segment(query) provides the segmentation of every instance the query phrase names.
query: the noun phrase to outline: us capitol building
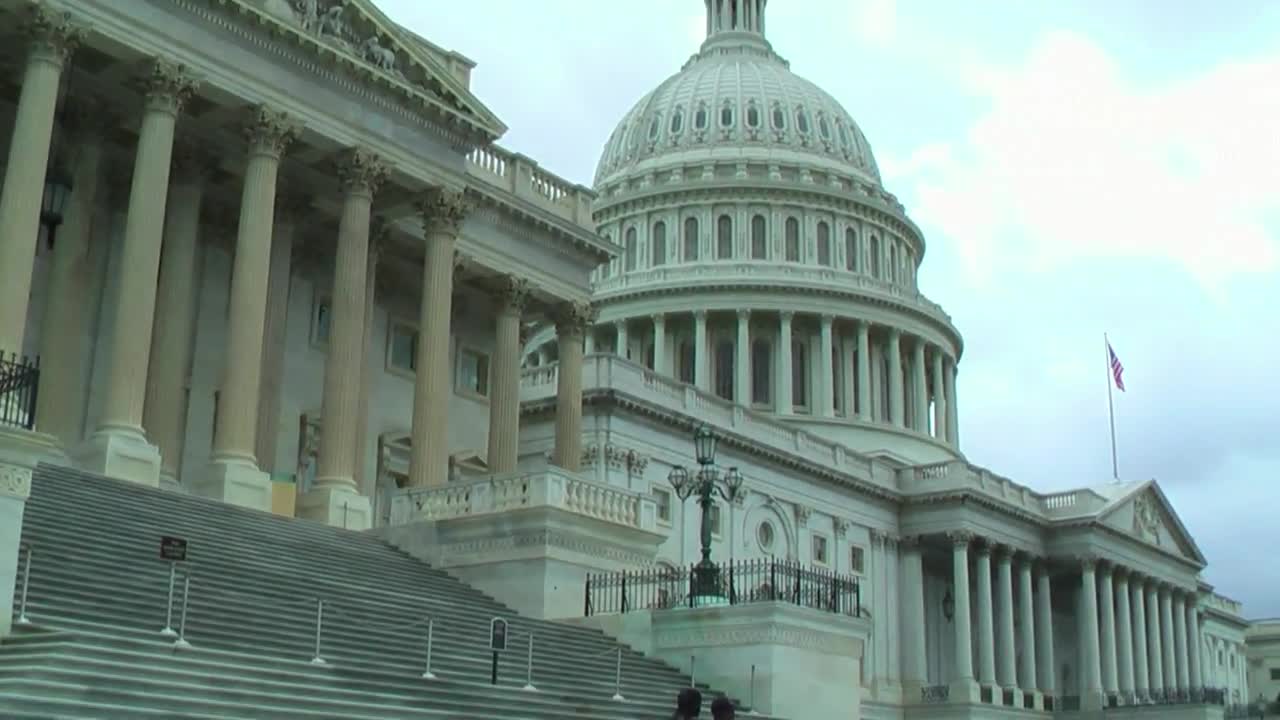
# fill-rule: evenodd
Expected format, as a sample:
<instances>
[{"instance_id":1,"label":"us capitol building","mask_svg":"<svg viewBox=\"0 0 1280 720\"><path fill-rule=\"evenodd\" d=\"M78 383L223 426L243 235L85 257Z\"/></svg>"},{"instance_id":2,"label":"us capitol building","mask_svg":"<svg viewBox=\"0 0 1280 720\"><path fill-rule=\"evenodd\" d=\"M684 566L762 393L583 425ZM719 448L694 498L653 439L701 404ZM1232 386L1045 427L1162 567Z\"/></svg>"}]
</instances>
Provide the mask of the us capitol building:
<instances>
[{"instance_id":1,"label":"us capitol building","mask_svg":"<svg viewBox=\"0 0 1280 720\"><path fill-rule=\"evenodd\" d=\"M1200 578L1208 562L1155 481L1095 484L1047 495L965 460L957 388L964 341L948 314L916 284L927 241L882 180L868 139L836 99L792 71L766 38L766 0L707 0L706 39L682 69L637 102L604 144L592 189L548 173L533 159L495 144L507 128L468 88L475 63L395 24L369 0L0 0L4 44L0 131L8 143L0 208L0 469L11 468L0 493L21 500L39 461L377 535L530 616L599 628L648 653L709 681L782 717L1027 717L1099 710L1173 718L1222 717L1221 705L1248 701L1242 610ZM671 470L693 464L692 432L705 425L719 442L715 465L739 472L742 490L706 513L713 557L743 566L770 559L857 584L857 611L831 614L797 602L680 607L665 593L650 605L593 609L589 578L680 576L700 557L702 512L672 491ZM0 575L12 587L17 569L7 559Z\"/></svg>"}]
</instances>

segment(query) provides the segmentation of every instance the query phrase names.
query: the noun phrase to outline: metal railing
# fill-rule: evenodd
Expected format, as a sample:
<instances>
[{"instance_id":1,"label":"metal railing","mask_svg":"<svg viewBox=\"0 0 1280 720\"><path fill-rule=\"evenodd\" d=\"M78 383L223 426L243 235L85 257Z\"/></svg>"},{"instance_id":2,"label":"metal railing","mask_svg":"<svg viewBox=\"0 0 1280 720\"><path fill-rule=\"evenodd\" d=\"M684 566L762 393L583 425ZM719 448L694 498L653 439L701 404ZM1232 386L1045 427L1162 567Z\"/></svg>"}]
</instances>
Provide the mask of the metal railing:
<instances>
[{"instance_id":1,"label":"metal railing","mask_svg":"<svg viewBox=\"0 0 1280 720\"><path fill-rule=\"evenodd\" d=\"M35 425L37 394L40 373L38 361L0 351L0 425L33 430Z\"/></svg>"},{"instance_id":2,"label":"metal railing","mask_svg":"<svg viewBox=\"0 0 1280 720\"><path fill-rule=\"evenodd\" d=\"M803 607L854 617L861 616L860 583L856 577L814 567L806 568L796 562L762 559L715 564L710 569L694 565L684 568L658 568L588 575L585 584L584 612L586 616L625 613L634 611L710 605L734 605L765 602L784 602Z\"/></svg>"}]
</instances>

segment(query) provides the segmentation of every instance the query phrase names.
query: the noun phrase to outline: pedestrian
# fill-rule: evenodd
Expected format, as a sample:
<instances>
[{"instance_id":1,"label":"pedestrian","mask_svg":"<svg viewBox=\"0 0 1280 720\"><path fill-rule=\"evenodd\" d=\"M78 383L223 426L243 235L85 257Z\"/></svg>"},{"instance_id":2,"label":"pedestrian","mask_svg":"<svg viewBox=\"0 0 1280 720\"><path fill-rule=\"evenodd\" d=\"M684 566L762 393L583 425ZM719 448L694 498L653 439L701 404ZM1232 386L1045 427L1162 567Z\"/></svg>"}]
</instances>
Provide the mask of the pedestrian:
<instances>
[{"instance_id":1,"label":"pedestrian","mask_svg":"<svg viewBox=\"0 0 1280 720\"><path fill-rule=\"evenodd\" d=\"M732 702L726 697L722 695L716 698L711 704L710 708L713 720L734 720L735 716L735 708Z\"/></svg>"},{"instance_id":2,"label":"pedestrian","mask_svg":"<svg viewBox=\"0 0 1280 720\"><path fill-rule=\"evenodd\" d=\"M702 697L700 692L695 688L686 688L679 693L677 699L677 707L675 712L672 717L672 720L688 720L699 717L702 703Z\"/></svg>"}]
</instances>

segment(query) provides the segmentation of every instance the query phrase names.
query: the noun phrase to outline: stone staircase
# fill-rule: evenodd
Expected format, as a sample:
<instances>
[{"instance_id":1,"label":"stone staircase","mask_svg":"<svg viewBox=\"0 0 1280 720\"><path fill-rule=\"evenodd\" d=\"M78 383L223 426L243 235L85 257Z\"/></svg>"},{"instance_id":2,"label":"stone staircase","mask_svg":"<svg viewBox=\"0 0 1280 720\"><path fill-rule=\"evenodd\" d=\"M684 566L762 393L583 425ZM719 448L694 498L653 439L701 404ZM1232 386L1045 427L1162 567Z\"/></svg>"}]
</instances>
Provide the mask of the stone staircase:
<instances>
[{"instance_id":1,"label":"stone staircase","mask_svg":"<svg viewBox=\"0 0 1280 720\"><path fill-rule=\"evenodd\" d=\"M520 617L497 601L370 536L45 465L36 471L22 533L32 557L26 614L30 621L0 646L0 718L339 718L379 720L403 718L665 720L689 678L671 667L622 647L598 631ZM164 636L170 565L159 558L160 538L169 534L189 540L187 560L179 570L172 625L180 626L183 581L190 579L184 636L190 648L175 648L174 638ZM501 657L499 683L490 685L489 622L495 616L510 621L509 651ZM527 649L533 636L533 691L525 690ZM431 679L424 679L428 618L432 623ZM324 603L319 645L324 664L316 663L317 600ZM621 658L623 702L613 700L618 654Z\"/></svg>"}]
</instances>

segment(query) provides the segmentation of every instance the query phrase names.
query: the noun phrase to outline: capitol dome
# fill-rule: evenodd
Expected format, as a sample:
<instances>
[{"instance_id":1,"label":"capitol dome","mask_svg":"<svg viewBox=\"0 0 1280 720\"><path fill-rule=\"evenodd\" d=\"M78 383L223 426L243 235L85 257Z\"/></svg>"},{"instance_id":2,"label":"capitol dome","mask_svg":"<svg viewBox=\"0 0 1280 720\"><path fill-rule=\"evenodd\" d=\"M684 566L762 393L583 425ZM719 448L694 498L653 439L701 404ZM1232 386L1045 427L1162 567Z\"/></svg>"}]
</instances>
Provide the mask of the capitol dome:
<instances>
[{"instance_id":1,"label":"capitol dome","mask_svg":"<svg viewBox=\"0 0 1280 720\"><path fill-rule=\"evenodd\" d=\"M775 53L763 35L763 28L749 24L740 29L712 32L697 54L678 72L640 100L623 118L608 140L594 176L597 186L624 175L729 152L745 160L755 159L800 160L859 176L878 185L881 179L869 143L853 119L835 99L813 83L791 72L788 62Z\"/></svg>"}]
</instances>

